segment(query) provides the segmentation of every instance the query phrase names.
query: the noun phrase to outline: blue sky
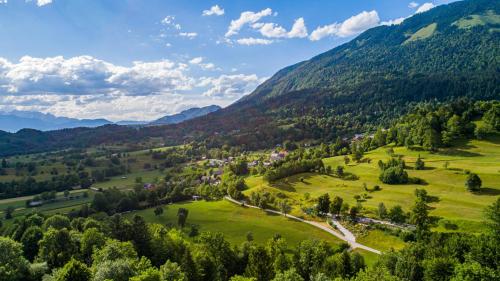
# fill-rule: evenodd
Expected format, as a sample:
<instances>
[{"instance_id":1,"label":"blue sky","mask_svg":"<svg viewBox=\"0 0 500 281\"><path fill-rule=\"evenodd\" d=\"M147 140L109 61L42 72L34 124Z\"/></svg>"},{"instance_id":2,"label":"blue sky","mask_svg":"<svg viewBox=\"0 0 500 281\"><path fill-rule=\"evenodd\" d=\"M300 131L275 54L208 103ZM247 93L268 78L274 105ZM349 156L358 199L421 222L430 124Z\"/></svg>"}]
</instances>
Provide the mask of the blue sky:
<instances>
[{"instance_id":1,"label":"blue sky","mask_svg":"<svg viewBox=\"0 0 500 281\"><path fill-rule=\"evenodd\" d=\"M48 112L58 115L82 118L107 118L113 120L134 119L149 120L194 106L217 104L225 106L253 90L256 86L281 68L309 58L348 41L366 29L382 24L394 24L411 15L451 1L440 0L415 2L400 0L362 0L344 1L322 0L277 0L271 1L249 0L205 1L133 0L0 0L0 109L6 111L16 109Z\"/></svg>"}]
</instances>

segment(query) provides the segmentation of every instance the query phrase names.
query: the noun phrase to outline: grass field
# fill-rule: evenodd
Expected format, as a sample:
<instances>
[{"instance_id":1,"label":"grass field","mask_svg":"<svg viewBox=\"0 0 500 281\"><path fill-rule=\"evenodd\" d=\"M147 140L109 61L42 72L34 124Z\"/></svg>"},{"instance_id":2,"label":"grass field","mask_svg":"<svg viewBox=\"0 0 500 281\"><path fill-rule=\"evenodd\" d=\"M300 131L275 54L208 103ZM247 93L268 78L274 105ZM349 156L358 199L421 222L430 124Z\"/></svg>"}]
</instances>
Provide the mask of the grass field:
<instances>
[{"instance_id":1,"label":"grass field","mask_svg":"<svg viewBox=\"0 0 500 281\"><path fill-rule=\"evenodd\" d=\"M370 159L371 163L352 163L346 166L345 171L357 175L360 179L352 181L343 180L332 176L309 173L296 175L271 184L263 181L262 177L249 177L245 180L249 188L244 193L248 195L253 191L264 190L274 193L282 193L295 202L294 214L299 215L300 210L297 206L304 204L313 204L304 199L304 194L309 193L312 199L328 192L331 196L340 196L351 205L356 203L354 196L366 193L371 197L362 204L368 213L374 213L379 203L383 202L388 208L399 204L408 212L414 201L414 192L416 188L425 188L431 196L437 196L439 201L431 204L433 208L431 215L442 217L456 223L461 231L479 232L484 229L483 216L484 208L494 202L500 194L500 138L497 137L488 141L473 140L453 148L443 150L434 154L424 151L412 151L402 147L393 148L396 154L402 155L408 166L412 167L419 154L424 161L427 168L423 170L408 170L409 176L423 179L429 184L425 185L408 184L404 185L387 185L380 182L379 175L378 160L387 160L390 156L386 153L387 148L380 148L365 154L365 159ZM464 185L466 178L465 170L477 173L482 180L483 184L482 192L475 194L468 192ZM324 159L324 163L334 168L340 165L345 166L343 156ZM369 189L376 185L381 186L381 191L368 193L362 188L365 182ZM447 169L443 167L446 161L449 165Z\"/></svg>"},{"instance_id":2,"label":"grass field","mask_svg":"<svg viewBox=\"0 0 500 281\"><path fill-rule=\"evenodd\" d=\"M334 236L312 226L276 215L271 215L260 210L238 206L226 201L217 201L211 202L200 201L196 202L190 202L173 204L164 206L166 212L161 216L155 216L152 208L127 214L128 218L136 214L143 216L148 222L164 224L171 223L176 224L177 220L177 212L178 208L185 208L189 210L187 224L196 224L200 226L200 231L210 231L223 233L228 241L235 245L239 245L246 240L246 233L252 232L255 242L262 243L273 237L274 234L279 233L292 245L297 245L300 241L308 239L321 239L333 244L343 243Z\"/></svg>"},{"instance_id":3,"label":"grass field","mask_svg":"<svg viewBox=\"0 0 500 281\"><path fill-rule=\"evenodd\" d=\"M383 252L386 252L392 249L397 250L404 248L406 244L402 240L397 237L387 234L380 230L370 230L367 234L359 237L357 237L356 241L362 244L370 247L375 248Z\"/></svg>"}]
</instances>

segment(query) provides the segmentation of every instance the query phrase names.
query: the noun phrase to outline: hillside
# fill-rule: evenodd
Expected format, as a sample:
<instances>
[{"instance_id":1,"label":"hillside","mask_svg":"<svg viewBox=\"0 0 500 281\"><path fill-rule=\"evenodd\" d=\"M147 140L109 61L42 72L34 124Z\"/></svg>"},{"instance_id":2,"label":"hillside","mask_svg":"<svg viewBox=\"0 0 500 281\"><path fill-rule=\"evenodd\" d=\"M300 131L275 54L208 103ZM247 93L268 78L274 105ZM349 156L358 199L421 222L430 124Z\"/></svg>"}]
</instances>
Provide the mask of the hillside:
<instances>
[{"instance_id":1,"label":"hillside","mask_svg":"<svg viewBox=\"0 0 500 281\"><path fill-rule=\"evenodd\" d=\"M228 107L213 113L178 124L149 127L139 129L108 126L91 130L69 130L41 133L36 133L36 143L27 132L0 135L0 150L3 155L34 152L76 146L87 146L107 142L140 141L153 137L162 138L165 143L173 145L191 141L203 141L207 147L219 147L225 144L250 149L256 149L273 146L285 140L308 140L317 139L332 140L339 136L347 136L366 131L372 131L379 126L387 126L418 102L427 101L434 103L462 98L473 99L497 99L500 95L500 76L498 71L500 52L500 36L499 29L500 1L470 0L441 6L424 13L417 14L398 25L376 27L363 33L353 40L304 62L285 68L257 88L254 92Z\"/></svg>"},{"instance_id":2,"label":"hillside","mask_svg":"<svg viewBox=\"0 0 500 281\"><path fill-rule=\"evenodd\" d=\"M150 125L160 125L177 124L182 122L188 120L198 117L203 116L221 109L221 107L216 105L206 106L207 107L197 108L198 107L188 109L180 112L180 113L172 115L168 115L153 121L148 124Z\"/></svg>"}]
</instances>

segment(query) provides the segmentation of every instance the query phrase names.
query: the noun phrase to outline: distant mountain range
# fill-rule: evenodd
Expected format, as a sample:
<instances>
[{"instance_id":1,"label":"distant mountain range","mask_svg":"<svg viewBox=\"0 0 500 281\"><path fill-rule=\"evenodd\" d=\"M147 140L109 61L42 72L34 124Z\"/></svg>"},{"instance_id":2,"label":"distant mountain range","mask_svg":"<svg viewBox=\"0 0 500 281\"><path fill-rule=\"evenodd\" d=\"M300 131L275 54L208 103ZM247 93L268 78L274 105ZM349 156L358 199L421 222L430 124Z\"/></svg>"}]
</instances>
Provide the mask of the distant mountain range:
<instances>
[{"instance_id":1,"label":"distant mountain range","mask_svg":"<svg viewBox=\"0 0 500 281\"><path fill-rule=\"evenodd\" d=\"M0 130L8 132L16 132L22 129L33 129L41 131L47 131L83 127L93 128L106 125L141 126L177 124L221 109L217 104L205 107L199 108L191 108L174 115L168 115L151 122L145 121L124 121L114 122L104 119L80 119L56 116L49 113L45 113L30 111L18 111L0 112Z\"/></svg>"},{"instance_id":2,"label":"distant mountain range","mask_svg":"<svg viewBox=\"0 0 500 281\"><path fill-rule=\"evenodd\" d=\"M206 115L213 112L217 111L222 108L216 105L213 105L200 108L193 108L185 110L177 114L166 116L158 119L149 123L151 125L160 125L177 124L187 120Z\"/></svg>"}]
</instances>

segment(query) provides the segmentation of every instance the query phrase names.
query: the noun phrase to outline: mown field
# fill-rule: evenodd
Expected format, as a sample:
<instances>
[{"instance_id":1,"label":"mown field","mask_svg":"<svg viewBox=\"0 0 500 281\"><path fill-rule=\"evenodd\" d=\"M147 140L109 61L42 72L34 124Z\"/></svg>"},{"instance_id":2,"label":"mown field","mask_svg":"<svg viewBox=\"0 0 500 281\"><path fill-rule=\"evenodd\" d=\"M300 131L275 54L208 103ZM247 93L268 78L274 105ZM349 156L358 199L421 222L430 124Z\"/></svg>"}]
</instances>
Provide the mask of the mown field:
<instances>
[{"instance_id":1,"label":"mown field","mask_svg":"<svg viewBox=\"0 0 500 281\"><path fill-rule=\"evenodd\" d=\"M408 166L412 167L419 154L425 163L426 170L406 170L411 177L417 177L427 181L425 185L408 184L402 185L389 185L381 183L379 179L379 169L377 163L380 160L386 161L390 157L387 152L387 147L378 149L365 154L364 158L371 162L361 163L351 163L345 165L343 156L324 159L325 165L334 168L340 165L345 167L345 171L359 176L358 180L343 180L333 176L310 173L295 175L270 184L266 182L260 177L251 176L245 180L249 189L245 191L247 195L254 191L264 190L274 193L281 193L295 202L294 214L300 215L301 211L299 207L313 204L312 200L305 200L304 194L308 193L312 199L328 192L331 197L340 196L351 205L356 203L355 195L368 194L369 199L361 203L368 215L373 215L379 203L382 202L389 208L395 205L401 205L405 211L409 211L415 199L414 193L415 189L420 188L426 189L430 195L437 197L438 201L431 204L433 208L431 215L447 219L458 226L458 231L479 232L484 229L483 218L483 209L496 200L500 194L500 138L496 137L486 141L474 140L462 143L452 148L441 150L437 153L411 150L403 147L394 147L394 153L402 156ZM477 173L483 181L482 191L474 194L465 189L466 171ZM379 185L382 190L374 192L368 192L364 190L363 183L369 188ZM445 230L442 226L438 225L437 230Z\"/></svg>"},{"instance_id":2,"label":"mown field","mask_svg":"<svg viewBox=\"0 0 500 281\"><path fill-rule=\"evenodd\" d=\"M267 213L260 210L238 206L225 200L209 202L205 201L179 203L163 206L165 211L163 215L159 216L155 216L153 209L149 209L128 213L127 216L131 217L136 214L143 216L149 223L172 224L176 225L177 221L177 212L178 208L185 208L189 210L186 227L188 229L190 224L195 224L200 226L200 231L210 231L223 233L228 241L234 245L238 245L245 241L248 232L252 232L255 242L260 243L264 243L278 233L288 241L290 245L297 245L300 241L308 239L321 239L333 244L338 244L343 242L334 236L312 226L280 216Z\"/></svg>"}]
</instances>

